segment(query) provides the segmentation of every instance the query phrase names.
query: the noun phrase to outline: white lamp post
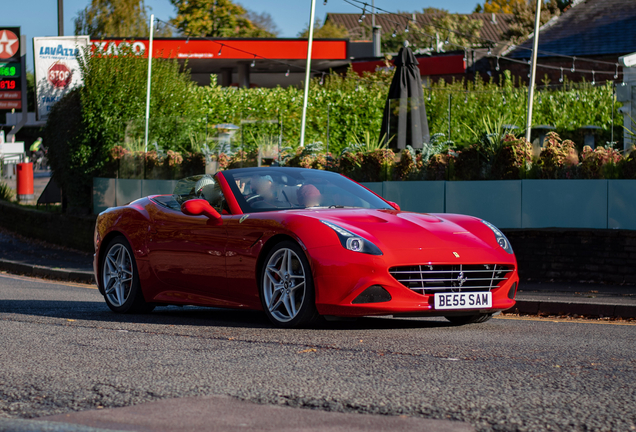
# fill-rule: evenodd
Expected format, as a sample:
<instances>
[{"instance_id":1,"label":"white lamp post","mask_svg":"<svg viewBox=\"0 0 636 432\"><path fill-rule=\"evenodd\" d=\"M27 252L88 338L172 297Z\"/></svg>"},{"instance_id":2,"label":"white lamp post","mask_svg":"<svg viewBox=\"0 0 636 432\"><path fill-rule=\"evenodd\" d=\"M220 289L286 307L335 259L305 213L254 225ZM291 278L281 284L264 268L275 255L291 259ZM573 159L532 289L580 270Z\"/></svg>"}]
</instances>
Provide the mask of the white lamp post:
<instances>
[{"instance_id":1,"label":"white lamp post","mask_svg":"<svg viewBox=\"0 0 636 432\"><path fill-rule=\"evenodd\" d=\"M149 116L150 106L151 82L151 75L153 48L153 40L154 18L154 14L151 14L150 23L149 52L148 50L148 66L147 89L145 121L144 149L147 153L148 145Z\"/></svg>"},{"instance_id":2,"label":"white lamp post","mask_svg":"<svg viewBox=\"0 0 636 432\"><path fill-rule=\"evenodd\" d=\"M302 115L301 126L300 146L303 147L304 143L306 124L306 115L308 100L308 96L311 73L311 58L313 38L315 7L315 0L311 0L311 6L309 32L307 56L305 80L305 84Z\"/></svg>"}]
</instances>

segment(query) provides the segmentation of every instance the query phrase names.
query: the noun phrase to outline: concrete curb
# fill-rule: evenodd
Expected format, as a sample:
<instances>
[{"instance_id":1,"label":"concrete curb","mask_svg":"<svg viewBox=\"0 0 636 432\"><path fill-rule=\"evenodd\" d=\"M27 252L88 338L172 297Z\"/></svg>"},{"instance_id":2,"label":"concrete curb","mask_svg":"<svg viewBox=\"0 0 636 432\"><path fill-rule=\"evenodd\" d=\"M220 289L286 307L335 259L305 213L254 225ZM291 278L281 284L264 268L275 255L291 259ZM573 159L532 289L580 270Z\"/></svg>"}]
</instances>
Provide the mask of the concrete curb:
<instances>
[{"instance_id":1,"label":"concrete curb","mask_svg":"<svg viewBox=\"0 0 636 432\"><path fill-rule=\"evenodd\" d=\"M94 284L95 282L93 272L88 271L58 268L54 268L38 265L26 264L22 262L2 259L0 259L0 270L5 271L9 273L22 275L39 277L48 279L77 282L89 284Z\"/></svg>"},{"instance_id":2,"label":"concrete curb","mask_svg":"<svg viewBox=\"0 0 636 432\"><path fill-rule=\"evenodd\" d=\"M594 317L627 318L636 318L636 306L624 305L600 304L568 302L542 301L531 301L517 300L516 305L508 311L511 312L534 315L542 314L555 315L580 315Z\"/></svg>"}]
</instances>

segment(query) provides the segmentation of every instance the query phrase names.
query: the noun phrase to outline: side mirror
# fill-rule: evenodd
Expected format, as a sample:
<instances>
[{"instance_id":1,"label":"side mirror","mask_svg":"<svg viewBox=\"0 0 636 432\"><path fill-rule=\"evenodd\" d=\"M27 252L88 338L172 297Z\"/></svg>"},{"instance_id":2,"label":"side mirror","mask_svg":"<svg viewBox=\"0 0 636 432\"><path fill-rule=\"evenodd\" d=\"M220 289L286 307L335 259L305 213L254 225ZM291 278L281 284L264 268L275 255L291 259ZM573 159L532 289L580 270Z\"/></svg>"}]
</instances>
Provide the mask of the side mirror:
<instances>
[{"instance_id":1,"label":"side mirror","mask_svg":"<svg viewBox=\"0 0 636 432\"><path fill-rule=\"evenodd\" d=\"M222 224L222 220L221 216L209 203L209 202L203 199L192 199L183 203L181 207L181 211L186 215L197 216L204 215L208 217L216 225Z\"/></svg>"},{"instance_id":2,"label":"side mirror","mask_svg":"<svg viewBox=\"0 0 636 432\"><path fill-rule=\"evenodd\" d=\"M397 203L390 201L387 202L396 210L398 211L402 211L401 210L400 206Z\"/></svg>"}]
</instances>

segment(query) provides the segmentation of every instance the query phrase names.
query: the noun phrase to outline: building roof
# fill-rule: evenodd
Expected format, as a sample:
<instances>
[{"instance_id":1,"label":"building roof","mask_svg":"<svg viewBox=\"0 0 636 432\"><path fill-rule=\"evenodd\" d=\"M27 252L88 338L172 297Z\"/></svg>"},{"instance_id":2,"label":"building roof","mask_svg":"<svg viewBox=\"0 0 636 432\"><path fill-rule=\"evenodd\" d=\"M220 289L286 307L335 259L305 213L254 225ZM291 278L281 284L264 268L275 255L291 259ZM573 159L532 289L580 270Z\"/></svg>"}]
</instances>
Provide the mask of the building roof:
<instances>
[{"instance_id":1,"label":"building roof","mask_svg":"<svg viewBox=\"0 0 636 432\"><path fill-rule=\"evenodd\" d=\"M513 19L513 14L472 13L474 14L460 14L482 21L483 25L480 31L480 37L498 42L503 40L503 35L508 29ZM360 14L342 13L328 13L325 21L329 21L335 24L340 25L346 28L353 39L362 39L371 40L372 13L367 13L361 24L359 21ZM392 31L395 27L397 22L401 23L402 28L397 30L403 30L409 22L415 20L420 27L431 24L435 18L441 17L439 13L388 14L376 13L376 25L381 26L385 32Z\"/></svg>"},{"instance_id":2,"label":"building roof","mask_svg":"<svg viewBox=\"0 0 636 432\"><path fill-rule=\"evenodd\" d=\"M636 0L582 0L566 11L552 23L543 27L540 31L538 57L549 57L555 54L574 56L619 55L636 52ZM508 55L517 58L530 58L532 45L532 37Z\"/></svg>"}]
</instances>

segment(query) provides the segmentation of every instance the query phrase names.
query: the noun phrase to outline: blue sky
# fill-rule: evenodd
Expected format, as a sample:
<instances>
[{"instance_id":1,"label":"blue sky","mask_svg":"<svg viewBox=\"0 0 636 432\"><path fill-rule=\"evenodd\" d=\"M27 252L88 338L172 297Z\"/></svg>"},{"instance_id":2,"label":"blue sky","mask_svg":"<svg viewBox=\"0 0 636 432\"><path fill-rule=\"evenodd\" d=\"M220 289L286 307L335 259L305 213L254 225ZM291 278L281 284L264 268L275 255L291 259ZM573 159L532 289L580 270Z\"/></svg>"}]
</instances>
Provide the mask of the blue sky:
<instances>
[{"instance_id":1,"label":"blue sky","mask_svg":"<svg viewBox=\"0 0 636 432\"><path fill-rule=\"evenodd\" d=\"M20 26L22 33L29 37L29 48L28 69L32 70L32 37L57 36L57 0L2 0L2 13L0 17L0 26ZM236 2L251 10L258 12L269 12L281 32L280 37L295 37L309 22L311 0L240 0ZM425 2L409 0L375 0L376 6L391 11L417 11L427 7L443 8L455 13L470 13L478 2L477 0L429 0ZM74 29L73 20L81 10L90 4L90 0L64 0L64 35L73 35ZM347 13L357 13L361 11L341 0L329 0L326 6L323 0L316 0L316 17L323 19L328 12ZM175 16L175 10L169 0L145 0L157 18L166 21ZM364 0L370 4L372 0Z\"/></svg>"}]
</instances>

